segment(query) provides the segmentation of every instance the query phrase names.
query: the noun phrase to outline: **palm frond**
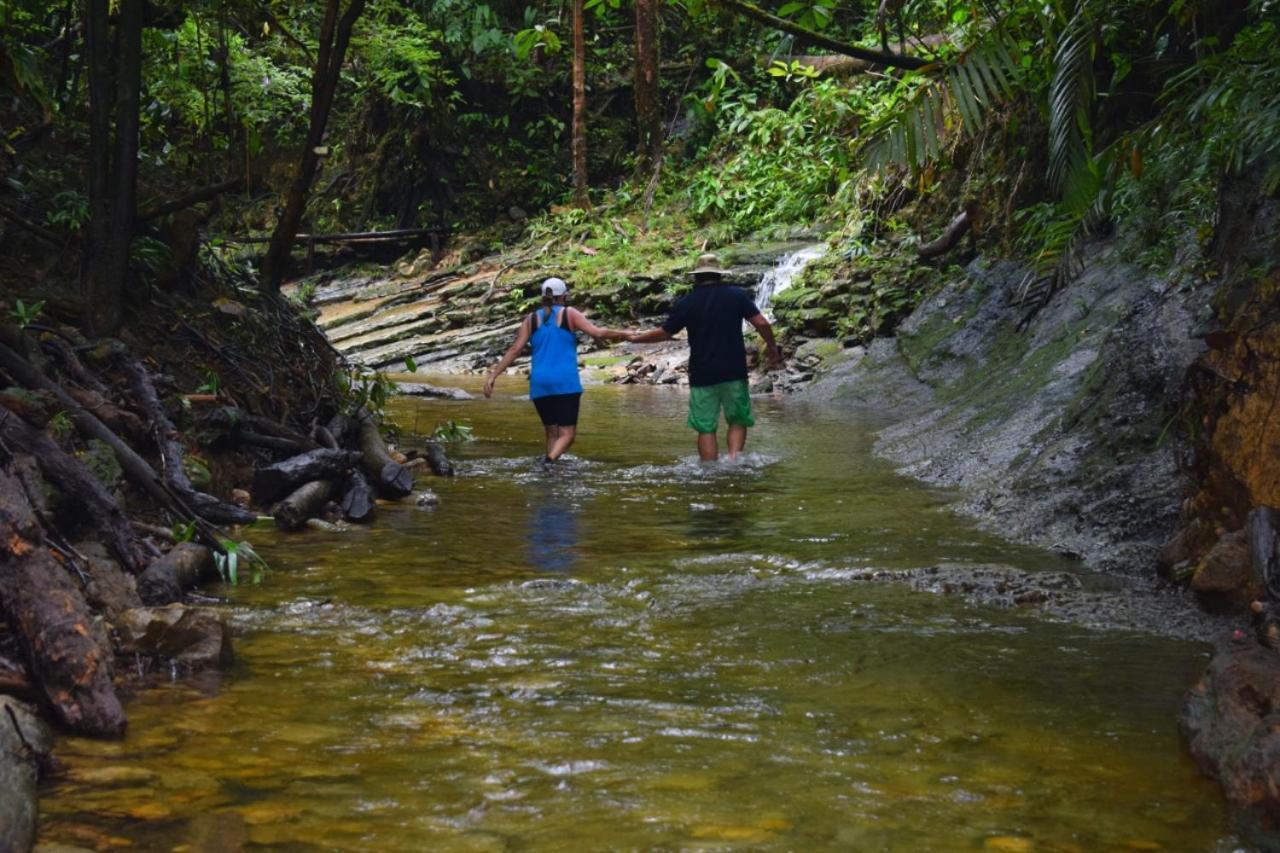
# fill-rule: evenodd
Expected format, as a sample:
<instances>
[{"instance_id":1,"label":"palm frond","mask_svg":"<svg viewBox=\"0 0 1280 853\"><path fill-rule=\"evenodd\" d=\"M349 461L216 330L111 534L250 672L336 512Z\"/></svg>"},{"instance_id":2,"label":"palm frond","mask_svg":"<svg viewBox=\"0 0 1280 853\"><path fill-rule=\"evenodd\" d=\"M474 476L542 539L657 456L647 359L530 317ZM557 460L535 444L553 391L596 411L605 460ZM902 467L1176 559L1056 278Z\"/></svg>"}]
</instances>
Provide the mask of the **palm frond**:
<instances>
[{"instance_id":1,"label":"palm frond","mask_svg":"<svg viewBox=\"0 0 1280 853\"><path fill-rule=\"evenodd\" d=\"M1054 60L1054 71L1049 93L1049 155L1048 178L1050 186L1055 192L1063 193L1088 160L1091 140L1091 122L1090 115L1095 93L1095 83L1093 74L1094 40L1093 25L1087 13L1087 4L1082 4L1067 24L1059 38Z\"/></svg>"},{"instance_id":2,"label":"palm frond","mask_svg":"<svg viewBox=\"0 0 1280 853\"><path fill-rule=\"evenodd\" d=\"M1017 43L1000 28L994 28L952 61L933 65L904 79L903 85L916 86L896 109L868 128L868 141L863 150L868 167L879 170L895 165L916 170L941 156L953 127L971 136L981 132L991 109L999 102L1010 99L1016 94L1023 70L1016 58ZM948 121L948 115L958 115L960 121Z\"/></svg>"}]
</instances>

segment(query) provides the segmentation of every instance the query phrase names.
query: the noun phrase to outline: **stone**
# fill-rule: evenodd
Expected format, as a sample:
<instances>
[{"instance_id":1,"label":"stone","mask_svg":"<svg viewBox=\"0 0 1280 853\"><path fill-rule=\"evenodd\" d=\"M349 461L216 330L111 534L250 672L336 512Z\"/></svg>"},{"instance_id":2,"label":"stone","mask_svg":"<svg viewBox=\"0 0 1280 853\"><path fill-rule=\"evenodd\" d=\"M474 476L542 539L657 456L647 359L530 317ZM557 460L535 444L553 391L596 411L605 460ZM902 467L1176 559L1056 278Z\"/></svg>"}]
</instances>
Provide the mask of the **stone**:
<instances>
[{"instance_id":1,"label":"stone","mask_svg":"<svg viewBox=\"0 0 1280 853\"><path fill-rule=\"evenodd\" d=\"M440 505L440 499L436 493L428 490L423 490L414 493L414 501L415 505L421 508L430 508Z\"/></svg>"},{"instance_id":2,"label":"stone","mask_svg":"<svg viewBox=\"0 0 1280 853\"><path fill-rule=\"evenodd\" d=\"M224 620L210 613L175 604L164 607L145 607L131 609L122 614L117 625L125 652L163 658L191 671L209 668L224 668L232 664L233 654L230 631Z\"/></svg>"},{"instance_id":3,"label":"stone","mask_svg":"<svg viewBox=\"0 0 1280 853\"><path fill-rule=\"evenodd\" d=\"M1253 600L1259 597L1261 591L1252 581L1246 537L1244 531L1235 531L1223 535L1201 562L1192 578L1190 586L1205 606L1215 609L1242 611Z\"/></svg>"},{"instance_id":4,"label":"stone","mask_svg":"<svg viewBox=\"0 0 1280 853\"><path fill-rule=\"evenodd\" d=\"M397 384L398 390L403 394L410 396L457 400L473 400L475 396L461 388L444 387L420 382L402 382Z\"/></svg>"},{"instance_id":5,"label":"stone","mask_svg":"<svg viewBox=\"0 0 1280 853\"><path fill-rule=\"evenodd\" d=\"M1280 728L1275 721L1276 709L1280 709L1280 654L1257 643L1253 637L1238 631L1232 638L1219 643L1200 682L1187 694L1178 722L1194 758L1207 775L1217 780L1238 816L1236 827L1246 842L1261 849L1276 849L1280 840Z\"/></svg>"}]
</instances>

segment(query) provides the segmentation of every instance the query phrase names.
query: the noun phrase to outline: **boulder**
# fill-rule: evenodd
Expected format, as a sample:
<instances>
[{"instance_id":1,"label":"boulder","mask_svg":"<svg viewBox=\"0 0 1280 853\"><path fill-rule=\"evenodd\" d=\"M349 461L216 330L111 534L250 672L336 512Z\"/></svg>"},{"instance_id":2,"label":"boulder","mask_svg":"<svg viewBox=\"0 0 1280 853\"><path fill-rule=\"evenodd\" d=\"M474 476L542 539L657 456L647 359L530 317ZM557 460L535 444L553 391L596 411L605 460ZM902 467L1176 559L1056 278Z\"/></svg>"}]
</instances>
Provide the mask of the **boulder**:
<instances>
[{"instance_id":1,"label":"boulder","mask_svg":"<svg viewBox=\"0 0 1280 853\"><path fill-rule=\"evenodd\" d=\"M1201 562L1192 578L1190 586L1205 607L1212 609L1235 611L1242 611L1261 594L1261 587L1254 582L1250 566L1248 546L1245 531L1234 531L1223 535Z\"/></svg>"},{"instance_id":2,"label":"boulder","mask_svg":"<svg viewBox=\"0 0 1280 853\"><path fill-rule=\"evenodd\" d=\"M0 850L22 851L31 849L36 837L37 815L37 800L36 789L40 766L51 746L50 734L31 706L0 695Z\"/></svg>"},{"instance_id":3,"label":"boulder","mask_svg":"<svg viewBox=\"0 0 1280 853\"><path fill-rule=\"evenodd\" d=\"M160 658L172 662L188 671L229 667L233 659L230 631L224 620L211 613L174 604L164 607L147 607L135 608L122 614L117 625L125 652Z\"/></svg>"},{"instance_id":4,"label":"boulder","mask_svg":"<svg viewBox=\"0 0 1280 853\"><path fill-rule=\"evenodd\" d=\"M1237 630L1232 638L1219 644L1202 679L1187 696L1180 717L1180 727L1194 758L1206 774L1218 782L1236 813L1237 830L1252 845L1265 850L1280 850L1280 654L1258 643L1252 636Z\"/></svg>"},{"instance_id":5,"label":"boulder","mask_svg":"<svg viewBox=\"0 0 1280 853\"><path fill-rule=\"evenodd\" d=\"M419 382L402 382L397 384L398 390L404 395L439 399L468 400L474 399L474 395L460 388L445 387Z\"/></svg>"}]
</instances>

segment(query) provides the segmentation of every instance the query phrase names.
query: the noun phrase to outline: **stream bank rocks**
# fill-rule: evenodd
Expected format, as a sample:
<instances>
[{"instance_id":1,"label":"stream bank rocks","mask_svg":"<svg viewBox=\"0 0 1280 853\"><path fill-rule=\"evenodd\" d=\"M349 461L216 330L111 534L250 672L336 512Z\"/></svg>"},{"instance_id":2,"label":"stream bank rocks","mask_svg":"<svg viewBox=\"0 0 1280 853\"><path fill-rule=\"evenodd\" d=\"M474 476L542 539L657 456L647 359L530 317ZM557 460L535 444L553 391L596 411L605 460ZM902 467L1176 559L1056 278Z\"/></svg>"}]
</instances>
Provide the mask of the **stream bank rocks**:
<instances>
[{"instance_id":1,"label":"stream bank rocks","mask_svg":"<svg viewBox=\"0 0 1280 853\"><path fill-rule=\"evenodd\" d=\"M1180 727L1193 756L1202 770L1221 785L1236 814L1236 828L1249 843L1264 851L1280 851L1280 654L1241 631L1218 644L1202 680L1190 691L1180 715Z\"/></svg>"}]
</instances>

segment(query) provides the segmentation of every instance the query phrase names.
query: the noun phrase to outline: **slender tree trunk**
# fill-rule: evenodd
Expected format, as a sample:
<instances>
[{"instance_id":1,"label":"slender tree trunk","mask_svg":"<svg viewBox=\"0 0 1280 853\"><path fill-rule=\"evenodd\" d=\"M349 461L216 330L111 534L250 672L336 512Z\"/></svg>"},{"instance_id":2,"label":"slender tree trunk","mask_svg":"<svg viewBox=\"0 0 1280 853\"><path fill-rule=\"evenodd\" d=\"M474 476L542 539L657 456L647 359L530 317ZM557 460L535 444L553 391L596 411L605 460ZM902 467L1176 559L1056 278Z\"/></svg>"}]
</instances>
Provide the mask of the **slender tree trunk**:
<instances>
[{"instance_id":1,"label":"slender tree trunk","mask_svg":"<svg viewBox=\"0 0 1280 853\"><path fill-rule=\"evenodd\" d=\"M112 136L112 110L108 96L111 72L107 38L109 9L107 0L89 0L86 22L86 36L89 59L90 111L90 164L89 189L91 222L84 266L85 326L92 335L108 335L118 330L123 314L123 299L136 212L137 160L139 141L139 121L143 0L120 0L117 21L117 53L114 64L115 103L114 108L115 128Z\"/></svg>"},{"instance_id":2,"label":"slender tree trunk","mask_svg":"<svg viewBox=\"0 0 1280 853\"><path fill-rule=\"evenodd\" d=\"M636 167L637 178L643 179L647 177L657 159L662 155L663 131L659 83L658 0L635 0L635 59L633 87L638 135Z\"/></svg>"},{"instance_id":3,"label":"slender tree trunk","mask_svg":"<svg viewBox=\"0 0 1280 853\"><path fill-rule=\"evenodd\" d=\"M572 0L572 37L573 45L572 78L573 108L571 132L571 148L573 175L574 202L584 208L589 208L586 144L585 44L583 0Z\"/></svg>"},{"instance_id":4,"label":"slender tree trunk","mask_svg":"<svg viewBox=\"0 0 1280 853\"><path fill-rule=\"evenodd\" d=\"M342 17L338 18L339 0L328 0L319 38L319 48L312 83L312 98L309 128L299 167L286 197L284 211L273 233L264 263L262 287L269 292L278 292L287 270L291 248L300 225L310 187L321 161L318 150L322 144L328 117L339 80L341 68L354 24L364 8L365 0L352 0Z\"/></svg>"}]
</instances>

